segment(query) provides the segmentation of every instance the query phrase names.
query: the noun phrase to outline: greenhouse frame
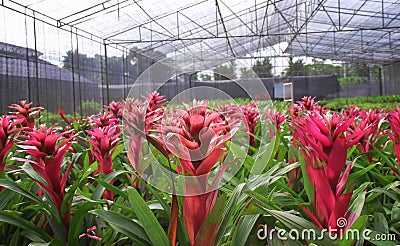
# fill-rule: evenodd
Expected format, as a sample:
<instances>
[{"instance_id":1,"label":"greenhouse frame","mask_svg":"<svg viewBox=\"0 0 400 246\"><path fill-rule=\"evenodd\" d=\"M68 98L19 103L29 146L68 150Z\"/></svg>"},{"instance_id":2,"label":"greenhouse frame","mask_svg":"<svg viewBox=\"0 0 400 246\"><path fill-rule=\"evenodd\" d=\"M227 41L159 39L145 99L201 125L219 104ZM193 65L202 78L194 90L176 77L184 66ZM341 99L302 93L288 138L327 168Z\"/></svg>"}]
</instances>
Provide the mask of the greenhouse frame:
<instances>
[{"instance_id":1,"label":"greenhouse frame","mask_svg":"<svg viewBox=\"0 0 400 246\"><path fill-rule=\"evenodd\" d=\"M7 98L10 94L3 89L3 112L9 103L22 99L44 103L49 101L46 97L46 90L32 90L46 86L39 83L39 79L44 77L41 67L56 65L53 70L58 70L59 81L67 71L75 75L70 75L73 90L64 96L70 98L68 102L60 103L69 112L85 113L85 102L92 100L103 104L126 97L130 87L142 72L156 61L181 54L204 60L216 58L198 57L201 52L214 52L226 55L226 59L211 61L216 65L232 58L249 62L266 57L287 60L289 56L328 59L333 61L361 63L380 67L379 88L379 95L399 93L398 69L400 37L399 1L337 0L293 0L241 1L201 0L175 2L167 1L114 0L104 1L25 1L2 0L1 5L1 18L4 24L0 28L2 47L1 54L2 76L11 81L10 70L19 69L24 76L13 79L15 88L29 88L31 92L19 98ZM99 92L97 96L84 97L87 79L99 83ZM19 68L12 64L12 56L17 53ZM274 70L281 70L281 65L274 61ZM189 83L191 73L180 82Z\"/></svg>"},{"instance_id":2,"label":"greenhouse frame","mask_svg":"<svg viewBox=\"0 0 400 246\"><path fill-rule=\"evenodd\" d=\"M400 246L400 0L34 0L0 0L0 245L59 246L137 245L142 246L240 246L244 245L303 246Z\"/></svg>"}]
</instances>

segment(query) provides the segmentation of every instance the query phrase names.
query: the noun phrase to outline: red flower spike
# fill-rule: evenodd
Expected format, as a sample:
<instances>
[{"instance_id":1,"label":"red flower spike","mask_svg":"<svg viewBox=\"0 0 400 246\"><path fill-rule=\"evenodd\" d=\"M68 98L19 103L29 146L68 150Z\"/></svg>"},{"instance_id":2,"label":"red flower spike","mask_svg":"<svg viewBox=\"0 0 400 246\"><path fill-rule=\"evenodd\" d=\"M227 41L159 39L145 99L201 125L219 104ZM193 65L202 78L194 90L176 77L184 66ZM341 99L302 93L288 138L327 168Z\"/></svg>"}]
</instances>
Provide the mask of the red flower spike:
<instances>
[{"instance_id":1,"label":"red flower spike","mask_svg":"<svg viewBox=\"0 0 400 246\"><path fill-rule=\"evenodd\" d=\"M347 114L349 115L353 115L357 116L356 120L350 125L350 133L357 135L363 133L357 143L357 145L362 152L366 153L373 150L375 144L378 139L383 133L379 128L380 123L384 120L385 116L383 115L382 111L376 110L371 110L367 111L359 109L352 107ZM372 163L373 162L372 158L374 157L371 155L367 155L367 159Z\"/></svg>"},{"instance_id":2,"label":"red flower spike","mask_svg":"<svg viewBox=\"0 0 400 246\"><path fill-rule=\"evenodd\" d=\"M70 122L66 117L63 110L59 109L61 110L58 110L58 113L65 123L68 125L70 124Z\"/></svg>"},{"instance_id":3,"label":"red flower spike","mask_svg":"<svg viewBox=\"0 0 400 246\"><path fill-rule=\"evenodd\" d=\"M129 138L129 146L127 155L131 165L135 171L139 171L139 163L141 158L142 148L142 144L146 136L150 131L153 127L153 123L146 120L146 112L147 108L143 102L129 98L124 102L123 117L124 123L126 126L125 128L128 134Z\"/></svg>"},{"instance_id":4,"label":"red flower spike","mask_svg":"<svg viewBox=\"0 0 400 246\"><path fill-rule=\"evenodd\" d=\"M288 108L289 115L296 117L308 111L318 112L322 114L323 114L329 111L328 109L327 109L323 106L319 106L315 101L315 97L303 97L302 100L298 101L293 105Z\"/></svg>"},{"instance_id":5,"label":"red flower spike","mask_svg":"<svg viewBox=\"0 0 400 246\"><path fill-rule=\"evenodd\" d=\"M122 104L124 103L117 101L119 102L112 101L108 106L104 106L104 108L110 112L113 116L113 117L117 119L121 117L122 115L122 109L124 105Z\"/></svg>"},{"instance_id":6,"label":"red flower spike","mask_svg":"<svg viewBox=\"0 0 400 246\"><path fill-rule=\"evenodd\" d=\"M391 130L391 132L389 132L389 135L394 144L394 147L396 155L399 164L400 166L400 108L397 108L397 109L391 112L389 112L387 118L389 122Z\"/></svg>"},{"instance_id":7,"label":"red flower spike","mask_svg":"<svg viewBox=\"0 0 400 246\"><path fill-rule=\"evenodd\" d=\"M86 130L86 132L91 136L90 140L86 141L90 142L92 147L90 151L95 158L99 162L98 171L107 175L112 172L112 156L120 140L119 136L122 134L120 130L119 125L110 125L102 128L97 128L99 127L92 126L92 131ZM103 195L104 199L113 200L113 192L106 190ZM110 182L111 185L113 182Z\"/></svg>"},{"instance_id":8,"label":"red flower spike","mask_svg":"<svg viewBox=\"0 0 400 246\"><path fill-rule=\"evenodd\" d=\"M0 172L3 173L5 169L6 164L4 159L10 150L14 145L14 141L18 133L18 132L22 129L16 126L20 125L24 120L24 119L13 120L13 116L9 116L3 115L0 119Z\"/></svg>"},{"instance_id":9,"label":"red flower spike","mask_svg":"<svg viewBox=\"0 0 400 246\"><path fill-rule=\"evenodd\" d=\"M280 129L281 124L286 120L286 116L282 113L278 111L272 110L274 109L268 109L268 107L265 111L263 120L267 122L268 123L269 133L271 139L276 135L276 131L279 131Z\"/></svg>"},{"instance_id":10,"label":"red flower spike","mask_svg":"<svg viewBox=\"0 0 400 246\"><path fill-rule=\"evenodd\" d=\"M13 115L18 119L24 119L21 123L22 126L31 129L33 129L35 125L35 116L38 115L43 108L39 107L31 107L32 103L26 103L26 101L20 101L20 104L12 104L12 105L8 107L17 111L15 112L11 112L9 113Z\"/></svg>"},{"instance_id":11,"label":"red flower spike","mask_svg":"<svg viewBox=\"0 0 400 246\"><path fill-rule=\"evenodd\" d=\"M256 126L257 126L260 115L257 105L255 102L250 102L243 106L242 107L242 111L247 123L248 129L248 133L250 137L250 145L254 147L257 147L257 141L254 135ZM250 154L252 154L251 152L250 150Z\"/></svg>"},{"instance_id":12,"label":"red flower spike","mask_svg":"<svg viewBox=\"0 0 400 246\"><path fill-rule=\"evenodd\" d=\"M95 116L91 117L91 120L96 126L101 128L102 127L111 126L117 124L121 123L120 122L119 118L115 118L113 114L109 112L104 112L103 114L99 114Z\"/></svg>"},{"instance_id":13,"label":"red flower spike","mask_svg":"<svg viewBox=\"0 0 400 246\"><path fill-rule=\"evenodd\" d=\"M314 200L311 201L311 211L302 206L303 211L310 217L317 226L328 229L333 229L337 228L337 219L341 217L347 218L349 215L348 208L352 193L343 193L351 168L351 164L348 165L344 173L342 173L346 163L346 157L348 148L357 143L367 130L361 128L357 133L349 127L354 121L356 116L339 115L338 113L323 113L312 111L302 116L292 117L293 125L291 129L293 135L294 145L300 147L305 157L306 163L306 172L314 189ZM352 219L358 218L358 215L353 215ZM350 224L345 229L350 228Z\"/></svg>"},{"instance_id":14,"label":"red flower spike","mask_svg":"<svg viewBox=\"0 0 400 246\"><path fill-rule=\"evenodd\" d=\"M72 162L62 177L61 175L61 168L65 155L72 143L71 138L67 139L61 134L56 133L53 128L47 128L43 125L39 125L39 129L34 129L25 136L20 136L26 140L19 141L19 145L24 151L26 153L32 156L32 159L17 159L17 160L31 163L33 169L46 181L46 185L37 180L36 181L40 186L48 192L59 213L60 213L61 206L65 196L65 186L69 172L71 171L73 164ZM69 226L69 208L65 213L60 215L63 220L65 225Z\"/></svg>"},{"instance_id":15,"label":"red flower spike","mask_svg":"<svg viewBox=\"0 0 400 246\"><path fill-rule=\"evenodd\" d=\"M178 173L198 177L197 182L189 183L185 184L185 192L192 195L184 197L183 211L185 226L189 236L190 244L194 245L196 236L199 230L215 203L217 196L217 191L210 191L207 185L208 174L217 163L223 160L226 153L225 143L234 135L239 128L240 121L233 121L230 123L224 119L224 114L207 110L208 101L202 101L198 102L194 100L192 108L185 104L186 110L176 110L173 112L166 112L167 118L163 121L163 125L157 127L158 132L162 135L154 135L158 140L159 145L154 146L164 152L167 150L169 155L175 155L179 158L181 166L178 169ZM227 115L226 118L231 117L235 119L234 115Z\"/></svg>"}]
</instances>

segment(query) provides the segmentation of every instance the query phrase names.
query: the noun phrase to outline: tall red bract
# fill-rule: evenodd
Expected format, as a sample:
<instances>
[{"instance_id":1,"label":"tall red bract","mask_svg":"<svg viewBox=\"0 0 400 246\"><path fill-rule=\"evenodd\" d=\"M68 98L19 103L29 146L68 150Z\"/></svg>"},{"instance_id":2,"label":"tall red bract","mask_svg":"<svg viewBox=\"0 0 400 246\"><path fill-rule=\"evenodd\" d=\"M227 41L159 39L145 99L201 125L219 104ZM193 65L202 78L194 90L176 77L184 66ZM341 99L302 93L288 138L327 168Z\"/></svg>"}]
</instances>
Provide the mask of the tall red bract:
<instances>
[{"instance_id":1,"label":"tall red bract","mask_svg":"<svg viewBox=\"0 0 400 246\"><path fill-rule=\"evenodd\" d=\"M8 107L16 110L15 112L11 112L9 113L18 119L23 119L21 123L22 126L26 128L33 129L35 125L35 116L37 116L43 108L39 107L31 107L32 103L27 103L23 100L24 101L20 101L20 104L12 104L12 105Z\"/></svg>"},{"instance_id":2,"label":"tall red bract","mask_svg":"<svg viewBox=\"0 0 400 246\"><path fill-rule=\"evenodd\" d=\"M69 222L69 208L67 208L64 214L61 214L61 207L66 193L65 190L65 186L68 176L68 175L72 168L72 164L67 168L63 175L61 175L61 171L64 158L68 150L72 143L72 138L66 139L61 132L59 135L52 127L48 128L41 124L38 129L34 129L23 136L20 136L25 139L18 142L23 151L33 158L16 159L18 160L28 162L32 165L33 169L44 179L45 183L44 183L39 180L35 180L42 188L48 192L62 219L65 225L68 226Z\"/></svg>"},{"instance_id":3,"label":"tall red bract","mask_svg":"<svg viewBox=\"0 0 400 246\"><path fill-rule=\"evenodd\" d=\"M151 141L150 134L156 126L160 124L162 119L163 107L166 103L165 97L158 94L158 92L154 92L148 94L144 102L136 99L129 98L124 102L123 117L128 135L129 146L128 151L128 158L134 170L141 172L139 165L140 163L143 142L146 138L152 142L152 143L157 145L158 142Z\"/></svg>"},{"instance_id":4,"label":"tall red bract","mask_svg":"<svg viewBox=\"0 0 400 246\"><path fill-rule=\"evenodd\" d=\"M254 137L256 127L259 122L260 115L258 107L256 103L254 102L250 102L241 107L242 111L247 123L248 128L248 132L250 141L250 145L255 148L257 147L257 140L255 136ZM252 152L250 149L250 154L252 154Z\"/></svg>"},{"instance_id":5,"label":"tall red bract","mask_svg":"<svg viewBox=\"0 0 400 246\"><path fill-rule=\"evenodd\" d=\"M223 161L227 150L225 144L235 134L238 129L238 122L233 122L229 125L223 118L223 114L219 112L214 112L207 109L208 101L202 101L198 102L194 101L192 108L185 104L186 110L175 110L159 129L162 136L161 142L169 152L179 158L180 164L178 168L178 172L185 175L197 177L196 181L185 183L185 194L183 208L183 213L185 225L192 246L195 242L195 240L201 226L215 204L218 192L206 186L208 181L209 173L218 162Z\"/></svg>"},{"instance_id":6,"label":"tall red bract","mask_svg":"<svg viewBox=\"0 0 400 246\"><path fill-rule=\"evenodd\" d=\"M357 109L353 107L347 111L349 112L346 113L347 109L344 114L352 117L355 116L356 118L350 126L350 132L355 133L363 131L364 135L360 139L357 145L362 152L363 153L368 153L374 149L374 145L378 139L383 133L379 130L379 126L381 122L385 117L381 111L377 110L369 110L369 111ZM373 160L373 155L367 154L367 158L372 164Z\"/></svg>"},{"instance_id":7,"label":"tall red bract","mask_svg":"<svg viewBox=\"0 0 400 246\"><path fill-rule=\"evenodd\" d=\"M389 122L391 130L391 132L389 132L389 135L394 144L394 147L396 155L399 164L400 166L400 108L397 108L397 109L391 112L389 112L387 118Z\"/></svg>"},{"instance_id":8,"label":"tall red bract","mask_svg":"<svg viewBox=\"0 0 400 246\"><path fill-rule=\"evenodd\" d=\"M118 101L117 102L113 101L108 106L104 106L105 109L111 113L116 118L120 118L122 115L122 109L124 105L122 102Z\"/></svg>"},{"instance_id":9,"label":"tall red bract","mask_svg":"<svg viewBox=\"0 0 400 246\"><path fill-rule=\"evenodd\" d=\"M91 146L90 151L95 158L99 162L98 171L107 175L112 172L113 168L112 160L112 156L119 143L121 133L119 125L114 124L103 127L99 127L93 126L91 130L85 130L91 137L88 141L90 142ZM113 200L113 194L110 190L106 190L103 195L104 199ZM109 183L113 184L113 180Z\"/></svg>"},{"instance_id":10,"label":"tall red bract","mask_svg":"<svg viewBox=\"0 0 400 246\"><path fill-rule=\"evenodd\" d=\"M8 153L14 145L14 143L17 133L22 129L17 126L25 119L13 120L13 116L9 116L3 115L0 119L0 173L3 173L5 169L6 164L5 162L5 158Z\"/></svg>"},{"instance_id":11,"label":"tall red bract","mask_svg":"<svg viewBox=\"0 0 400 246\"><path fill-rule=\"evenodd\" d=\"M310 97L304 97L293 105L288 108L288 111L289 115L297 117L297 116L303 115L308 111L313 111L318 112L322 114L327 112L330 111L323 106L319 106L315 101L315 97L308 96Z\"/></svg>"},{"instance_id":12,"label":"tall red bract","mask_svg":"<svg viewBox=\"0 0 400 246\"><path fill-rule=\"evenodd\" d=\"M269 133L270 138L272 139L280 129L281 124L285 121L286 117L284 113L271 109L267 109L269 108L265 109L264 118L264 120L266 120L268 125Z\"/></svg>"},{"instance_id":13,"label":"tall red bract","mask_svg":"<svg viewBox=\"0 0 400 246\"><path fill-rule=\"evenodd\" d=\"M348 148L357 143L366 131L361 131L350 134L349 128L355 118L342 118L338 113L328 114L320 114L315 112L311 112L304 116L297 118L293 118L293 126L291 130L293 135L294 145L300 147L306 161L306 172L314 190L314 198L310 201L311 205L311 211L302 206L302 208L317 226L324 228L333 230L338 229L337 219L343 217L347 219L348 223L345 229L349 228L359 215L353 214L347 210L348 208L352 194L352 189L345 189L345 185L351 169L351 164L347 165L345 172L341 175L346 163L346 157ZM337 232L331 231L335 234Z\"/></svg>"}]
</instances>

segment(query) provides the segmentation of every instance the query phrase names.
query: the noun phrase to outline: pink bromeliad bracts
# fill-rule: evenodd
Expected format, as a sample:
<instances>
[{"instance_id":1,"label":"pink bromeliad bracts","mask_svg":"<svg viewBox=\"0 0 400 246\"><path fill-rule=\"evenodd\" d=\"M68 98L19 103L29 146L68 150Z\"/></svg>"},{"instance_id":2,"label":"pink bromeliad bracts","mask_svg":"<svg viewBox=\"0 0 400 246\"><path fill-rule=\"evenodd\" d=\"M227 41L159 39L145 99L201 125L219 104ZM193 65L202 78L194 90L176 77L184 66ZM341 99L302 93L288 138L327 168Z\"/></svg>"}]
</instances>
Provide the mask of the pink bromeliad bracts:
<instances>
[{"instance_id":1,"label":"pink bromeliad bracts","mask_svg":"<svg viewBox=\"0 0 400 246\"><path fill-rule=\"evenodd\" d=\"M292 117L293 125L291 128L294 144L300 148L306 162L306 173L311 182L314 192L313 197L310 202L311 211L302 205L302 208L315 224L321 228L330 229L334 230L338 227L337 222L338 218L346 218L348 222L346 230L352 225L359 215L351 213L348 209L352 193L352 189L345 189L345 185L351 169L351 164L348 164L343 174L342 172L346 164L346 157L348 148L357 143L361 137L365 134L365 130L351 133L348 129L354 120L355 116L350 118L341 116L337 113L326 113L322 114L317 111L311 111L300 117Z\"/></svg>"}]
</instances>

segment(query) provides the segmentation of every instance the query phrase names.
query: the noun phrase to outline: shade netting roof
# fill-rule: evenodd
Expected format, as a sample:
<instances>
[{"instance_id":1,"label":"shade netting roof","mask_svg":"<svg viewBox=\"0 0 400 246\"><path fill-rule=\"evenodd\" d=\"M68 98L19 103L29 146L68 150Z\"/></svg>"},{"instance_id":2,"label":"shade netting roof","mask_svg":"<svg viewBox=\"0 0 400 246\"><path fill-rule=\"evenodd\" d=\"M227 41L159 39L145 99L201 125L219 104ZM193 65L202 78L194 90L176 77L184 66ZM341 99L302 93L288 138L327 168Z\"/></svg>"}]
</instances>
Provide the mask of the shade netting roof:
<instances>
[{"instance_id":1,"label":"shade netting roof","mask_svg":"<svg viewBox=\"0 0 400 246\"><path fill-rule=\"evenodd\" d=\"M20 0L3 0L2 5L8 8L18 9L22 13L32 15L52 25L68 30L73 29L107 44L124 46L128 48L136 47L142 50L157 50L167 55L180 53L185 54L204 50L223 53L235 57L257 56L263 50L278 44L284 44L284 55L304 56L353 62L384 64L392 63L400 60L400 1L396 0L255 0L248 1L240 0L187 0L183 1L161 0Z\"/></svg>"}]
</instances>

